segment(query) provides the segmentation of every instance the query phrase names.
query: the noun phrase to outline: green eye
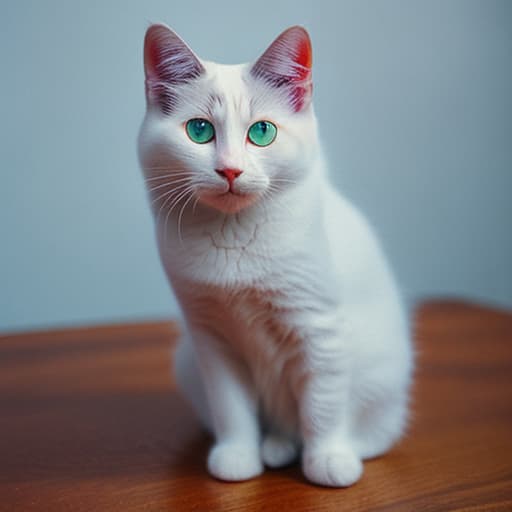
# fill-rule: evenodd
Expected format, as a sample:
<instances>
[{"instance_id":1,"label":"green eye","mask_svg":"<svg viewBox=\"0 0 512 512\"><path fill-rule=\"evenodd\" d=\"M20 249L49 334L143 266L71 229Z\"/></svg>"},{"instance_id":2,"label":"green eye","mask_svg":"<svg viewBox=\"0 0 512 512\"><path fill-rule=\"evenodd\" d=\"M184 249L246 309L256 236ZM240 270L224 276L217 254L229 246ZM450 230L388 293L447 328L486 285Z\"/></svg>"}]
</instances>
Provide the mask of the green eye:
<instances>
[{"instance_id":1,"label":"green eye","mask_svg":"<svg viewBox=\"0 0 512 512\"><path fill-rule=\"evenodd\" d=\"M190 120L186 123L186 131L190 139L194 142L200 144L204 144L210 142L214 138L215 132L213 125L207 120L198 118Z\"/></svg>"},{"instance_id":2,"label":"green eye","mask_svg":"<svg viewBox=\"0 0 512 512\"><path fill-rule=\"evenodd\" d=\"M275 139L277 134L277 127L272 123L268 121L260 121L255 123L249 128L248 135L249 140L254 144L258 146L267 146L271 144Z\"/></svg>"}]
</instances>

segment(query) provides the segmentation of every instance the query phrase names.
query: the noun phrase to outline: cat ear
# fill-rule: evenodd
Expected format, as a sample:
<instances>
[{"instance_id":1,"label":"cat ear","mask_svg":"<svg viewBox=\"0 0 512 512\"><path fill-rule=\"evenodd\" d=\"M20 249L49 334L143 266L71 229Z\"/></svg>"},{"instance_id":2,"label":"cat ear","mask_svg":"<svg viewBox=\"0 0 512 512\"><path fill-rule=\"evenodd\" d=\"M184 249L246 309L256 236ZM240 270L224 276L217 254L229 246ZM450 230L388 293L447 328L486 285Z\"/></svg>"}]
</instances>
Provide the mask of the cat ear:
<instances>
[{"instance_id":1,"label":"cat ear","mask_svg":"<svg viewBox=\"0 0 512 512\"><path fill-rule=\"evenodd\" d=\"M157 103L165 114L170 113L175 105L176 101L174 93L176 85L186 83L197 78L204 72L204 68L199 59L181 38L165 25L156 24L149 27L145 35L144 48L144 60L146 92L148 102Z\"/></svg>"},{"instance_id":2,"label":"cat ear","mask_svg":"<svg viewBox=\"0 0 512 512\"><path fill-rule=\"evenodd\" d=\"M255 77L263 80L270 85L278 88L285 87L288 91L291 104L295 111L300 111L310 103L312 92L311 70L312 66L312 50L311 43L308 33L303 27L293 26L279 35L252 67L251 74Z\"/></svg>"}]
</instances>

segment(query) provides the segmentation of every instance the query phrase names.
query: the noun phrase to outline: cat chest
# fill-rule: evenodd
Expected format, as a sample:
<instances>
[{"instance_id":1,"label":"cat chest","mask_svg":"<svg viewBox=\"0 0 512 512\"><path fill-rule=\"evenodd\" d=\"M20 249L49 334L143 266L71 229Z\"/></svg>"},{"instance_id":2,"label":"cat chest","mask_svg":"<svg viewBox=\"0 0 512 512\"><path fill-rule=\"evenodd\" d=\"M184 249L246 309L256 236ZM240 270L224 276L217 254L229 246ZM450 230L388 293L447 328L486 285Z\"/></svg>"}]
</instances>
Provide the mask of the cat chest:
<instances>
[{"instance_id":1,"label":"cat chest","mask_svg":"<svg viewBox=\"0 0 512 512\"><path fill-rule=\"evenodd\" d=\"M203 326L219 338L249 372L264 413L281 424L296 423L296 397L304 371L304 355L303 344L290 319L292 315L285 298L278 294L249 289L230 293L220 290L203 296L193 309L194 317L200 315Z\"/></svg>"}]
</instances>

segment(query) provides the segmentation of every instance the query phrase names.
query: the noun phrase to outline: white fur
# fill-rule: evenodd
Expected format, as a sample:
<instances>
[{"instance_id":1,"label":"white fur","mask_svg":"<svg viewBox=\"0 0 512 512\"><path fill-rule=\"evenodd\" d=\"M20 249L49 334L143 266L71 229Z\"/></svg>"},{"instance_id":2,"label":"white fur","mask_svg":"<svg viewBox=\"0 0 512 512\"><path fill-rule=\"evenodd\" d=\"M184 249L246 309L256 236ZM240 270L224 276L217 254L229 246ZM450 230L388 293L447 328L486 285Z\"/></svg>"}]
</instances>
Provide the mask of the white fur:
<instances>
[{"instance_id":1,"label":"white fur","mask_svg":"<svg viewBox=\"0 0 512 512\"><path fill-rule=\"evenodd\" d=\"M388 265L367 222L348 201L340 197L328 180L312 105L296 113L288 106L281 90L275 90L250 75L249 65L227 66L201 61L205 71L199 79L175 88L178 100L172 114L164 114L151 100L140 133L139 154L153 202L160 258L184 313L185 330L176 358L176 372L180 386L215 439L207 464L214 477L232 481L248 479L262 472L264 464L273 467L288 464L301 452L304 475L311 481L326 486L349 486L362 475L362 460L385 453L401 434L405 426L412 362L411 347L402 305ZM248 127L257 120L270 120L278 126L278 137L269 147L257 147L245 141ZM198 146L188 138L183 127L187 120L201 116L211 120L216 128L216 140ZM226 167L241 169L244 173L234 182L240 195L227 194L227 182L214 171Z\"/></svg>"}]
</instances>

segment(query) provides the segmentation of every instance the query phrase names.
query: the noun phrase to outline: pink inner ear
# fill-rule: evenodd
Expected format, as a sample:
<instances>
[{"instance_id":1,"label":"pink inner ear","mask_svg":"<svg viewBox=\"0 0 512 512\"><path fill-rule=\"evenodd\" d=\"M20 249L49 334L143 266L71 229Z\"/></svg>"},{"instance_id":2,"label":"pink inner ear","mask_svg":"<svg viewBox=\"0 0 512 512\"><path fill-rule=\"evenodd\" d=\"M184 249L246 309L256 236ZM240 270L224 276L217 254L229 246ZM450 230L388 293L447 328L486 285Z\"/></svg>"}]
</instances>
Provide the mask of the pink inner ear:
<instances>
[{"instance_id":1,"label":"pink inner ear","mask_svg":"<svg viewBox=\"0 0 512 512\"><path fill-rule=\"evenodd\" d=\"M188 82L199 77L204 70L203 66L192 51L174 32L164 25L151 25L146 34L144 48L144 59L146 79L146 92L148 100L157 102L164 113L170 113L175 105L176 99L174 93L174 86Z\"/></svg>"},{"instance_id":2,"label":"pink inner ear","mask_svg":"<svg viewBox=\"0 0 512 512\"><path fill-rule=\"evenodd\" d=\"M312 49L311 44L309 38L302 38L299 43L297 50L296 62L305 69L300 69L300 79L305 79L311 71L312 63Z\"/></svg>"},{"instance_id":3,"label":"pink inner ear","mask_svg":"<svg viewBox=\"0 0 512 512\"><path fill-rule=\"evenodd\" d=\"M146 41L144 54L145 64L145 69L147 78L154 79L158 77L157 66L158 66L160 50L158 46L157 41L153 38L148 37Z\"/></svg>"},{"instance_id":4,"label":"pink inner ear","mask_svg":"<svg viewBox=\"0 0 512 512\"><path fill-rule=\"evenodd\" d=\"M147 30L144 43L144 60L145 72L147 81L151 83L153 80L164 79L162 63L166 49L170 47L171 45L169 40L171 33L166 27L159 25L153 25Z\"/></svg>"},{"instance_id":5,"label":"pink inner ear","mask_svg":"<svg viewBox=\"0 0 512 512\"><path fill-rule=\"evenodd\" d=\"M312 94L312 82L307 80L311 76L312 58L312 49L309 37L301 38L297 48L296 62L300 66L297 70L298 80L306 82L303 86L295 87L291 92L294 109L297 113L304 108L305 104L309 102Z\"/></svg>"},{"instance_id":6,"label":"pink inner ear","mask_svg":"<svg viewBox=\"0 0 512 512\"><path fill-rule=\"evenodd\" d=\"M274 87L288 89L291 106L297 112L303 109L310 101L312 90L311 76L312 58L312 48L308 33L301 27L292 27L281 34L270 46L258 60L252 68L251 73L258 78L262 79Z\"/></svg>"}]
</instances>

